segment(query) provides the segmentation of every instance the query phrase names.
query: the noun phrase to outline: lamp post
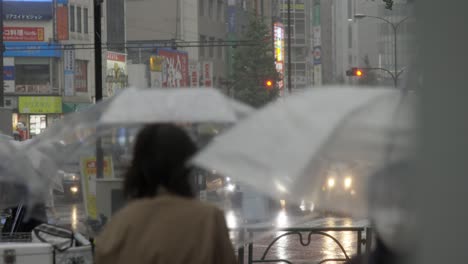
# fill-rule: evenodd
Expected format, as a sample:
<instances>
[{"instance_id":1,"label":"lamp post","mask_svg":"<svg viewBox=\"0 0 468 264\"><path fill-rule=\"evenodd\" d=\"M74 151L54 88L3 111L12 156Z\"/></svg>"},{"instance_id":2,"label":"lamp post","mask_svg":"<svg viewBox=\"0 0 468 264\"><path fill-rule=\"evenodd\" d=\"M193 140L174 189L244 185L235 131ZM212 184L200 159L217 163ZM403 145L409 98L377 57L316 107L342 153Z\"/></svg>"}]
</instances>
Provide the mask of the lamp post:
<instances>
[{"instance_id":1,"label":"lamp post","mask_svg":"<svg viewBox=\"0 0 468 264\"><path fill-rule=\"evenodd\" d=\"M398 72L398 64L397 59L398 61L397 54L398 56L397 49L397 32L400 25L404 22L410 18L411 17L407 17L397 23L393 23L390 21L386 19L381 17L362 14L355 14L354 16L356 19L371 18L377 19L385 22L390 25L393 30L394 36L394 73L392 76L394 81L394 85L396 89L397 88L398 82L398 78L401 73L402 72Z\"/></svg>"}]
</instances>

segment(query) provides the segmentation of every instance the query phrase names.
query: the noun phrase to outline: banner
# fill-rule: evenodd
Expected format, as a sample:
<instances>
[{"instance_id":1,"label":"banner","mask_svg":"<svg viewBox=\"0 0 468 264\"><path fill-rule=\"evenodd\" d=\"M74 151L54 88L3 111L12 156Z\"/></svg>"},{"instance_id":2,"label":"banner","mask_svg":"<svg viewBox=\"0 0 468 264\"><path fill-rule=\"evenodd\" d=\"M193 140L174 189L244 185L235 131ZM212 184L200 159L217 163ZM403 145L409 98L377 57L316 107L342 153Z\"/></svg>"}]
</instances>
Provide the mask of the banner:
<instances>
[{"instance_id":1,"label":"banner","mask_svg":"<svg viewBox=\"0 0 468 264\"><path fill-rule=\"evenodd\" d=\"M3 38L4 36L4 41L44 41L44 28L42 27L4 27Z\"/></svg>"},{"instance_id":2,"label":"banner","mask_svg":"<svg viewBox=\"0 0 468 264\"><path fill-rule=\"evenodd\" d=\"M175 50L165 49L159 49L157 54L163 58L162 67L162 87L188 87L189 85L188 53Z\"/></svg>"},{"instance_id":3,"label":"banner","mask_svg":"<svg viewBox=\"0 0 468 264\"><path fill-rule=\"evenodd\" d=\"M107 54L107 60L106 85L107 97L114 96L115 92L126 87L127 87L128 79L127 67L126 62L127 56L126 54L108 51Z\"/></svg>"},{"instance_id":4,"label":"banner","mask_svg":"<svg viewBox=\"0 0 468 264\"><path fill-rule=\"evenodd\" d=\"M275 63L276 69L279 74L280 78L280 80L278 83L279 89L283 89L284 87L283 77L284 75L284 58L285 50L284 52L285 42L284 44L285 37L284 35L285 33L283 24L279 22L275 22L274 25L274 43L275 59Z\"/></svg>"},{"instance_id":5,"label":"banner","mask_svg":"<svg viewBox=\"0 0 468 264\"><path fill-rule=\"evenodd\" d=\"M74 94L74 82L75 60L75 51L72 49L68 49L64 50L64 73L65 83L64 92L65 96L73 96Z\"/></svg>"},{"instance_id":6,"label":"banner","mask_svg":"<svg viewBox=\"0 0 468 264\"><path fill-rule=\"evenodd\" d=\"M201 64L199 86L202 87L213 87L213 63L211 62L202 62Z\"/></svg>"},{"instance_id":7,"label":"banner","mask_svg":"<svg viewBox=\"0 0 468 264\"><path fill-rule=\"evenodd\" d=\"M4 93L14 93L15 91L15 75L14 58L10 57L6 58L4 58L4 66L3 70L4 82Z\"/></svg>"},{"instance_id":8,"label":"banner","mask_svg":"<svg viewBox=\"0 0 468 264\"><path fill-rule=\"evenodd\" d=\"M190 87L196 88L199 87L199 82L198 78L199 78L198 64L191 64L189 65L190 81Z\"/></svg>"},{"instance_id":9,"label":"banner","mask_svg":"<svg viewBox=\"0 0 468 264\"><path fill-rule=\"evenodd\" d=\"M68 26L69 28L68 19L68 7L65 5L58 5L56 9L56 19L57 35L57 39L60 40L68 40L69 38L69 31Z\"/></svg>"},{"instance_id":10,"label":"banner","mask_svg":"<svg viewBox=\"0 0 468 264\"><path fill-rule=\"evenodd\" d=\"M97 206L96 201L96 157L83 157L80 159L81 175L81 180L86 213L89 218L94 219L98 218ZM104 178L113 178L114 176L113 162L112 157L104 157Z\"/></svg>"}]
</instances>

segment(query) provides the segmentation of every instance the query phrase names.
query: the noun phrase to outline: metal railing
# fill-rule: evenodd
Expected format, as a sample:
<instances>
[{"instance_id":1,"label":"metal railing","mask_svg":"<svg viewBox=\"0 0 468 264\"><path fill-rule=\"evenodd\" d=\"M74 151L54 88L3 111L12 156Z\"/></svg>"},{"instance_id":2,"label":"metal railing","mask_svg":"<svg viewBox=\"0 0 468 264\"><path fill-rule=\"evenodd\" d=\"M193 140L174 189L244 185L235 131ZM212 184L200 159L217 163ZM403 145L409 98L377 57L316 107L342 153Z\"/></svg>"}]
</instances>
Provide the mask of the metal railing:
<instances>
[{"instance_id":1,"label":"metal railing","mask_svg":"<svg viewBox=\"0 0 468 264\"><path fill-rule=\"evenodd\" d=\"M329 239L338 247L342 257L336 258L326 258L318 261L317 263L338 262L345 262L351 259L352 255L360 255L366 252L369 252L372 245L372 229L364 227L336 227L332 228L284 228L274 230L277 235L273 237L268 245L256 259L254 256L254 248L256 243L255 235L264 234L272 230L264 228L252 228L234 229L230 230L239 236L239 241L250 241L237 249L239 264L265 263L286 263L293 264L292 260L280 258L275 258L269 257L273 247L277 246L277 242L283 238L288 237L296 237L301 246L304 248L304 252L311 251L308 248L315 239L320 237ZM354 234L356 239L355 241L356 245L353 252L348 252L343 245L343 241L339 240L336 235L343 232L350 232Z\"/></svg>"}]
</instances>

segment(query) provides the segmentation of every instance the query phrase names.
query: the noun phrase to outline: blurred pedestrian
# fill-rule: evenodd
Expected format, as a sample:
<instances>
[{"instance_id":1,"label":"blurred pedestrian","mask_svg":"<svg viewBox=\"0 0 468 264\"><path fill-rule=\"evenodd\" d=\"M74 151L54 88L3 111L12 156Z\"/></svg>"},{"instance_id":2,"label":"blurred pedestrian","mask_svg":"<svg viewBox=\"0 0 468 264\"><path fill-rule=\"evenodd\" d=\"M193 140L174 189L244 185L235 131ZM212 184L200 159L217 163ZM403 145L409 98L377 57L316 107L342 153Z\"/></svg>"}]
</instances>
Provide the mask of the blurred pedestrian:
<instances>
[{"instance_id":1,"label":"blurred pedestrian","mask_svg":"<svg viewBox=\"0 0 468 264\"><path fill-rule=\"evenodd\" d=\"M196 200L189 181L191 170L186 163L196 151L196 147L187 134L181 129L173 125L165 124L156 124L145 127L138 135L134 149L133 161L125 177L124 190L129 202L123 209L113 216L96 241L96 264L141 263L201 264L220 263L233 264L237 262L232 245L230 241L223 212L212 206L204 204Z\"/></svg>"},{"instance_id":2,"label":"blurred pedestrian","mask_svg":"<svg viewBox=\"0 0 468 264\"><path fill-rule=\"evenodd\" d=\"M410 162L402 161L389 166L371 177L368 184L369 192L368 202L369 206L369 216L375 235L375 248L367 254L354 258L346 264L391 264L408 263L408 259L409 253L415 249L416 243L416 230L414 215L408 210L408 206L410 197L409 183L409 179L414 172Z\"/></svg>"}]
</instances>

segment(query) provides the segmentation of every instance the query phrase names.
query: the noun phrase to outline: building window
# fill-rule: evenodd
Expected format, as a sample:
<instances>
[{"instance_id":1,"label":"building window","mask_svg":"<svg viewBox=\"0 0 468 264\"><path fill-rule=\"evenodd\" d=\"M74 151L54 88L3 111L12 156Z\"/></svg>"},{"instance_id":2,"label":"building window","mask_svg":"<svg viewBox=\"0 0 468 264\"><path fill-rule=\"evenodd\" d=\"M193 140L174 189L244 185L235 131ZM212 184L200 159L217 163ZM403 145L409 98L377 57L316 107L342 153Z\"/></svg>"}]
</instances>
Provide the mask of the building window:
<instances>
[{"instance_id":1,"label":"building window","mask_svg":"<svg viewBox=\"0 0 468 264\"><path fill-rule=\"evenodd\" d=\"M72 5L70 5L70 10L69 8L70 14L70 30L71 32L75 32L75 7Z\"/></svg>"},{"instance_id":2,"label":"building window","mask_svg":"<svg viewBox=\"0 0 468 264\"><path fill-rule=\"evenodd\" d=\"M89 26L88 22L89 24L88 13L88 8L84 8L83 11L83 32L86 34L90 33L89 32Z\"/></svg>"},{"instance_id":3,"label":"building window","mask_svg":"<svg viewBox=\"0 0 468 264\"><path fill-rule=\"evenodd\" d=\"M76 15L77 19L76 24L77 22L76 29L77 27L77 32L80 33L82 32L82 9L81 7L77 7L76 9L77 13Z\"/></svg>"},{"instance_id":4,"label":"building window","mask_svg":"<svg viewBox=\"0 0 468 264\"><path fill-rule=\"evenodd\" d=\"M207 40L206 36L202 35L200 35L200 46L199 53L200 57L205 57L205 50L206 40Z\"/></svg>"},{"instance_id":5,"label":"building window","mask_svg":"<svg viewBox=\"0 0 468 264\"><path fill-rule=\"evenodd\" d=\"M213 17L213 13L214 3L215 0L208 0L209 2L208 11L208 15L211 19Z\"/></svg>"},{"instance_id":6,"label":"building window","mask_svg":"<svg viewBox=\"0 0 468 264\"><path fill-rule=\"evenodd\" d=\"M215 40L215 38L214 37L210 37L209 50L209 56L210 58L214 58L214 46L216 45Z\"/></svg>"},{"instance_id":7,"label":"building window","mask_svg":"<svg viewBox=\"0 0 468 264\"><path fill-rule=\"evenodd\" d=\"M202 16L200 17L204 16L204 1L206 0L200 0L198 1L199 7L198 5L199 16Z\"/></svg>"},{"instance_id":8,"label":"building window","mask_svg":"<svg viewBox=\"0 0 468 264\"><path fill-rule=\"evenodd\" d=\"M217 55L219 59L222 59L223 57L223 43L222 39L218 39L218 55Z\"/></svg>"}]
</instances>

